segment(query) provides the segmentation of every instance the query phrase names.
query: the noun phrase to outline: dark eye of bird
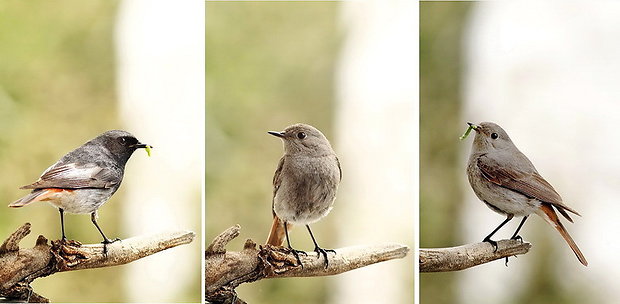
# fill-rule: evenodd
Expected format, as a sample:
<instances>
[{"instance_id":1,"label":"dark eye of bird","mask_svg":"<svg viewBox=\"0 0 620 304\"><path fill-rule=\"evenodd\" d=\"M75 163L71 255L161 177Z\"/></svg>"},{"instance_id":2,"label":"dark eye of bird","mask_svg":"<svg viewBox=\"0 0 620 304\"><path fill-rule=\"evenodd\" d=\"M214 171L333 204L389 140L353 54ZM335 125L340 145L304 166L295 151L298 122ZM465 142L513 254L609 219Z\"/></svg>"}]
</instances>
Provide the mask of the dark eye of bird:
<instances>
[{"instance_id":1,"label":"dark eye of bird","mask_svg":"<svg viewBox=\"0 0 620 304\"><path fill-rule=\"evenodd\" d=\"M120 137L120 140L121 144L126 144L127 142L127 138L123 137Z\"/></svg>"},{"instance_id":2,"label":"dark eye of bird","mask_svg":"<svg viewBox=\"0 0 620 304\"><path fill-rule=\"evenodd\" d=\"M492 133L491 136L492 139L497 139L498 138L498 134L496 133Z\"/></svg>"},{"instance_id":3,"label":"dark eye of bird","mask_svg":"<svg viewBox=\"0 0 620 304\"><path fill-rule=\"evenodd\" d=\"M303 139L306 138L306 134L303 132L299 132L298 134L297 132L297 136L299 139Z\"/></svg>"}]
</instances>

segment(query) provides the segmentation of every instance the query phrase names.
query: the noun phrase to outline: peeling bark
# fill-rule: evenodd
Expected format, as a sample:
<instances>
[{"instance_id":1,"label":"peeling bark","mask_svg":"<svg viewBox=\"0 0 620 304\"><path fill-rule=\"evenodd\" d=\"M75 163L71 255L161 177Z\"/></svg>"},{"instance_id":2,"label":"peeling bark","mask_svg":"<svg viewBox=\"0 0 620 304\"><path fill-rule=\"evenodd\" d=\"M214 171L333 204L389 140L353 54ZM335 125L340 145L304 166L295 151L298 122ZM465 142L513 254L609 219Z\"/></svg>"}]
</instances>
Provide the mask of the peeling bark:
<instances>
[{"instance_id":1,"label":"peeling bark","mask_svg":"<svg viewBox=\"0 0 620 304\"><path fill-rule=\"evenodd\" d=\"M69 240L64 242L59 240L51 241L50 245L45 237L39 236L33 248L19 248L20 241L30 233L30 224L26 223L9 236L0 247L0 296L10 300L34 302L50 302L47 298L35 293L30 285L35 279L51 275L58 272L122 265L167 249L191 242L195 236L194 232L182 231L129 238L106 245L101 244L83 245L77 241Z\"/></svg>"},{"instance_id":2,"label":"peeling bark","mask_svg":"<svg viewBox=\"0 0 620 304\"><path fill-rule=\"evenodd\" d=\"M406 245L392 244L364 245L335 249L336 254L328 253L329 265L326 269L324 259L315 252L309 252L305 255L299 255L303 266L299 265L296 258L288 248L268 245L257 245L251 240L247 240L242 250L238 252L226 251L225 246L233 239L239 235L240 226L236 225L228 229L215 238L205 253L205 299L210 302L217 303L246 303L236 296L235 288L241 284L266 279L292 277L310 277L334 275L380 262L405 257L410 249Z\"/></svg>"}]
</instances>

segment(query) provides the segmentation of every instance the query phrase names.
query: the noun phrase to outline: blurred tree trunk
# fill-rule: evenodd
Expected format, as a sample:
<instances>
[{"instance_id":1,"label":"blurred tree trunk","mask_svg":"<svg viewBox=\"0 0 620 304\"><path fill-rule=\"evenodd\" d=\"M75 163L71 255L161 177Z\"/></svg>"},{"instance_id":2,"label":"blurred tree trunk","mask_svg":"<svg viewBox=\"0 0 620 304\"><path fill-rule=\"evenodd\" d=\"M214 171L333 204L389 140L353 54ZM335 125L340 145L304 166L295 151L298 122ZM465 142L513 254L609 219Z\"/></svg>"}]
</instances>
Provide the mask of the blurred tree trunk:
<instances>
[{"instance_id":1,"label":"blurred tree trunk","mask_svg":"<svg viewBox=\"0 0 620 304\"><path fill-rule=\"evenodd\" d=\"M132 235L169 228L180 227L201 231L201 184L204 161L205 32L204 16L206 4L202 1L144 0L126 0L121 3L117 28L118 78L120 105L120 114L126 127L142 141L154 146L152 158L133 157L131 174L126 174L123 188L127 204L123 208L124 225ZM170 302L199 301L199 291L200 241L172 255L159 255L147 262L131 265L125 278L130 301L149 302ZM186 263L172 267L173 261L182 258ZM163 272L162 265L170 265Z\"/></svg>"},{"instance_id":2,"label":"blurred tree trunk","mask_svg":"<svg viewBox=\"0 0 620 304\"><path fill-rule=\"evenodd\" d=\"M417 96L417 44L414 33L417 22L417 3L413 1L353 1L342 3L341 15L347 37L341 55L336 78L337 101L336 150L340 158L343 171L343 178L335 209L339 217L338 233L339 243L344 245L391 241L412 244L415 226L414 212L418 184L415 171L418 123L415 100ZM400 262L371 267L340 275L337 279L337 287L333 297L333 303L413 303L413 258Z\"/></svg>"}]
</instances>

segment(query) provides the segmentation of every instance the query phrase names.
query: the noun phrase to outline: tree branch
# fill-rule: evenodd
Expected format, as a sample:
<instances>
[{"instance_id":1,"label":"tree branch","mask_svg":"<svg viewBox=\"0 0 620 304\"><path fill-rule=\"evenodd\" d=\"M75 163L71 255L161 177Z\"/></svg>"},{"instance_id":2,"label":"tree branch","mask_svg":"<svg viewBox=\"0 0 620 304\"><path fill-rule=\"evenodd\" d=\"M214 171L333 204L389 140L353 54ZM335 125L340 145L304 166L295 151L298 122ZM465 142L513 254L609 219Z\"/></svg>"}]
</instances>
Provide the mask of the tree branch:
<instances>
[{"instance_id":1,"label":"tree branch","mask_svg":"<svg viewBox=\"0 0 620 304\"><path fill-rule=\"evenodd\" d=\"M265 279L291 277L309 277L334 275L380 262L398 258L404 258L410 249L406 246L398 244L385 244L348 247L336 249L336 254L328 253L329 266L325 268L324 259L317 256L316 252L308 252L306 257L303 253L300 257L303 267L299 265L295 257L288 248L268 245L260 245L258 249L252 240L247 240L242 251L238 252L227 252L224 247L233 239L239 235L240 226L236 225L228 229L215 238L205 253L206 300L215 303L246 303L236 297L235 288L241 284Z\"/></svg>"},{"instance_id":2,"label":"tree branch","mask_svg":"<svg viewBox=\"0 0 620 304\"><path fill-rule=\"evenodd\" d=\"M50 302L46 298L33 292L30 283L40 277L44 277L59 272L115 266L125 264L158 252L180 245L190 243L196 235L189 231L182 231L135 237L105 245L101 244L83 245L76 241L70 240L65 242L59 241L52 241L50 245L45 237L39 236L33 248L19 248L19 242L30 233L30 224L26 223L5 240L0 249L0 296L11 300L35 302Z\"/></svg>"},{"instance_id":3,"label":"tree branch","mask_svg":"<svg viewBox=\"0 0 620 304\"><path fill-rule=\"evenodd\" d=\"M496 251L492 245L488 242L474 243L456 247L446 248L420 249L419 263L420 267L420 272L442 272L462 270L499 259L521 254L527 253L531 247L531 243L526 243L516 240L501 240L497 242L498 247Z\"/></svg>"}]
</instances>

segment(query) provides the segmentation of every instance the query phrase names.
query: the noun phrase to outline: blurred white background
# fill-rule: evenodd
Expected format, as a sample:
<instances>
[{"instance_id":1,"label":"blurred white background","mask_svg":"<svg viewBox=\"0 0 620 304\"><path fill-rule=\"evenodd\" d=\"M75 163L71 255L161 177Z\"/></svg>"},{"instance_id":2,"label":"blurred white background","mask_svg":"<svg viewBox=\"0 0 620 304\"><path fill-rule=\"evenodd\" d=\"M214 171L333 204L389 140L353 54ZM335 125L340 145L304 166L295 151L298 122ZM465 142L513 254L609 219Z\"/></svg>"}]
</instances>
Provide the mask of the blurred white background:
<instances>
[{"instance_id":1,"label":"blurred white background","mask_svg":"<svg viewBox=\"0 0 620 304\"><path fill-rule=\"evenodd\" d=\"M417 93L417 39L413 34L417 27L417 3L412 1L353 1L343 3L341 10L342 21L347 34L338 65L336 126L337 134L336 147L343 166L343 176L337 208L342 208L338 235L342 244L366 244L392 242L408 245L412 249L404 260L390 261L339 275L333 303L413 303L413 262L414 216L416 212L417 176L415 170L418 126L416 101Z\"/></svg>"},{"instance_id":2,"label":"blurred white background","mask_svg":"<svg viewBox=\"0 0 620 304\"><path fill-rule=\"evenodd\" d=\"M132 170L137 174L128 175L124 183L126 190L124 220L124 225L131 235L137 235L169 230L192 230L198 235L191 244L178 247L131 264L124 278L131 301L144 302L178 302L181 298L200 302L200 281L202 253L201 194L204 166L204 155L205 134L204 130L205 64L205 2L200 0L186 1L156 0L123 0L119 9L116 37L118 57L118 83L121 115L126 126L144 142L153 145L152 157L135 157ZM188 291L187 285L194 287Z\"/></svg>"},{"instance_id":3,"label":"blurred white background","mask_svg":"<svg viewBox=\"0 0 620 304\"><path fill-rule=\"evenodd\" d=\"M572 1L568 2L546 1L488 1L475 3L472 8L465 36L465 103L462 118L464 131L466 122L494 121L505 129L519 149L530 158L541 174L555 187L566 203L581 213L582 217L576 217L574 224L563 222L589 261L588 268L582 266L557 232L537 216L530 217L519 234L534 245L529 254L510 259L507 269L501 260L460 273L460 303L517 303L524 293L546 288L540 271L549 271L552 280L560 282L561 294L575 303L616 303L620 292L615 284L620 272L616 259L620 248L613 238L620 229L616 216L620 211L617 201L620 196L620 144L617 125L620 104L620 3L612 1ZM462 240L467 243L479 241L505 218L490 210L475 197L462 174L466 200L462 219ZM510 237L518 223L518 218L502 229L495 238ZM462 145L462 163L464 168L471 142Z\"/></svg>"}]
</instances>

